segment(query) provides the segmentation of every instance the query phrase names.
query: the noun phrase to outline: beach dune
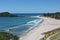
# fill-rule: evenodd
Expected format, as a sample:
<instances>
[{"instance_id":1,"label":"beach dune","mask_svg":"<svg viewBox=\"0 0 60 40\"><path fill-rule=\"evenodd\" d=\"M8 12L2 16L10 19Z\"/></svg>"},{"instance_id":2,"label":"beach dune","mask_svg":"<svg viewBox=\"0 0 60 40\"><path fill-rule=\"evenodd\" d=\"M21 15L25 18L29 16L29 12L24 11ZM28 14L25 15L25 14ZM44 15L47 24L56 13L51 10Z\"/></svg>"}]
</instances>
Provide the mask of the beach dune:
<instances>
[{"instance_id":1,"label":"beach dune","mask_svg":"<svg viewBox=\"0 0 60 40\"><path fill-rule=\"evenodd\" d=\"M57 28L60 28L60 20L57 20L52 18L42 17L38 17L44 19L44 21L38 26L32 30L28 32L25 36L20 37L19 40L39 40L43 37L45 36L43 35L42 34L42 33L50 31Z\"/></svg>"}]
</instances>

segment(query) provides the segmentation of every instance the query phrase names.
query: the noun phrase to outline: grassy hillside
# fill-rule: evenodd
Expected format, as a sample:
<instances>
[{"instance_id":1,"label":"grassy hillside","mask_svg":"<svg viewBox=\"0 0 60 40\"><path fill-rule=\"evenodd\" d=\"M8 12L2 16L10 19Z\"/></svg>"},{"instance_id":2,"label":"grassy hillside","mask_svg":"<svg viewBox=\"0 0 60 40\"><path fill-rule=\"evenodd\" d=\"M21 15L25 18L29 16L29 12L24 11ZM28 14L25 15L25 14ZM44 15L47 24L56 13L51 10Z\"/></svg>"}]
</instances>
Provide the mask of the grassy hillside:
<instances>
[{"instance_id":1,"label":"grassy hillside","mask_svg":"<svg viewBox=\"0 0 60 40\"><path fill-rule=\"evenodd\" d=\"M46 40L49 36L52 36L50 39L50 40L55 40L56 37L58 38L58 40L60 39L60 28L58 28L51 31L48 31L48 32L42 33L43 35L45 35L44 37L39 40ZM55 33L56 35L54 35ZM53 34L54 36L52 36ZM57 33L57 34L56 34Z\"/></svg>"}]
</instances>

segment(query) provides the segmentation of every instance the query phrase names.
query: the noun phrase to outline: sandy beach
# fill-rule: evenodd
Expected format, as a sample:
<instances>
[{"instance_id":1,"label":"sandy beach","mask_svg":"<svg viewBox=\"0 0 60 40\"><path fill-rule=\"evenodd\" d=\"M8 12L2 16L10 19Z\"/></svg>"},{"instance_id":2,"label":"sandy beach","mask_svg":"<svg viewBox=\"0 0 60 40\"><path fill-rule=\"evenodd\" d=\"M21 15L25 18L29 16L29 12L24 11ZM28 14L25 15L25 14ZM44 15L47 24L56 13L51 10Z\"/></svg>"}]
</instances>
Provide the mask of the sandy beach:
<instances>
[{"instance_id":1,"label":"sandy beach","mask_svg":"<svg viewBox=\"0 0 60 40\"><path fill-rule=\"evenodd\" d=\"M43 37L45 36L43 35L42 34L42 33L53 30L54 29L59 28L60 26L60 20L57 20L52 18L42 17L38 17L44 19L44 21L38 26L26 34L26 35L22 37L21 36L19 40L39 40Z\"/></svg>"}]
</instances>

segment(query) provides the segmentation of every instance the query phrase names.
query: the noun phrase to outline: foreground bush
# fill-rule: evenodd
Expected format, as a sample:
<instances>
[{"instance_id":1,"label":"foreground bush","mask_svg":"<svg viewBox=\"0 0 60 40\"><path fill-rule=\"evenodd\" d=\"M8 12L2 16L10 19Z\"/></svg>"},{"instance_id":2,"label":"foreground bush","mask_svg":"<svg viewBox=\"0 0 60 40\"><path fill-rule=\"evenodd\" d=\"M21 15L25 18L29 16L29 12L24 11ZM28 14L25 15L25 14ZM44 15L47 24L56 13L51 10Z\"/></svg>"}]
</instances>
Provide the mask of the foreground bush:
<instances>
[{"instance_id":1,"label":"foreground bush","mask_svg":"<svg viewBox=\"0 0 60 40\"><path fill-rule=\"evenodd\" d=\"M18 36L8 33L4 32L0 32L0 40L18 40L20 38Z\"/></svg>"}]
</instances>

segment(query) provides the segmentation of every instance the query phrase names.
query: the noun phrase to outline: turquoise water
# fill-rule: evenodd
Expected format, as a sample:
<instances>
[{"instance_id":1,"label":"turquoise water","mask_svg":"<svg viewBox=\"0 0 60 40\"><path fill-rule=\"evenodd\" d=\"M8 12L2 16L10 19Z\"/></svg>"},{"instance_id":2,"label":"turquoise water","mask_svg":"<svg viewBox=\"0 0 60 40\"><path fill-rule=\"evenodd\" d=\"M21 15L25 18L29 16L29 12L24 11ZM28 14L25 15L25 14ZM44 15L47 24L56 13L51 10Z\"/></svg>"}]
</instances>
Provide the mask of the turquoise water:
<instances>
[{"instance_id":1,"label":"turquoise water","mask_svg":"<svg viewBox=\"0 0 60 40\"><path fill-rule=\"evenodd\" d=\"M38 25L41 20L42 19L30 17L0 17L0 31L10 32L11 33L15 35L20 35L25 32L32 29L34 27Z\"/></svg>"}]
</instances>

